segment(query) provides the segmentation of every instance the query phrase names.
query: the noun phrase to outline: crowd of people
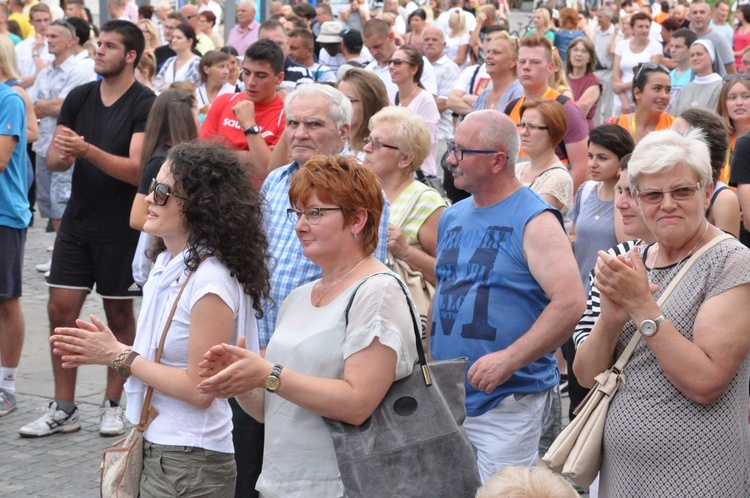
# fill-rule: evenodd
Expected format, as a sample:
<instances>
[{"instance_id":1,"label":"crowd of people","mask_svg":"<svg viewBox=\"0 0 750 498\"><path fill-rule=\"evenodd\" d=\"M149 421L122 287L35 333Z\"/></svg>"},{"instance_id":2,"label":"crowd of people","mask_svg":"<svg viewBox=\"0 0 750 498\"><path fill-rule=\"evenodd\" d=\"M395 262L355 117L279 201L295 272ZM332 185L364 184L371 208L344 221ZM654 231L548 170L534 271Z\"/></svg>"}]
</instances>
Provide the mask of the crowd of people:
<instances>
[{"instance_id":1,"label":"crowd of people","mask_svg":"<svg viewBox=\"0 0 750 498\"><path fill-rule=\"evenodd\" d=\"M214 0L199 0L173 11L168 3L139 7L131 0L108 0L109 21L97 26L82 0L66 0L63 7L11 0L0 4L0 371L0 417L17 408L15 379L23 347L22 270L27 227L37 218L48 220L56 235L50 261L37 264L47 281L54 396L45 414L18 429L22 437L45 437L82 428L75 397L77 366L108 364L99 435L118 436L140 418L147 387L155 389L151 404L158 412L146 431L141 496L345 496L334 447L323 417L361 426L373 414L393 382L410 375L417 357L409 307L422 317L423 340L433 361L468 357L464 429L475 450L483 498L526 487L526 496L577 496L573 487L538 464L562 426L561 395L568 393L571 419L599 373L611 367L637 330L642 334L606 421L600 476L590 489L591 496L750 496L750 335L750 218L750 123L750 4L627 0L540 2L521 36L511 35L508 0L385 1L379 8L354 0L335 15L332 5L272 1L261 23L254 3L239 1L232 21ZM661 308L655 301L697 250L726 233L731 235L699 258ZM94 289L102 298L105 317L79 317L86 298ZM397 277L407 283L412 297L405 299ZM132 301L140 295L143 301L137 320Z\"/></svg>"}]
</instances>

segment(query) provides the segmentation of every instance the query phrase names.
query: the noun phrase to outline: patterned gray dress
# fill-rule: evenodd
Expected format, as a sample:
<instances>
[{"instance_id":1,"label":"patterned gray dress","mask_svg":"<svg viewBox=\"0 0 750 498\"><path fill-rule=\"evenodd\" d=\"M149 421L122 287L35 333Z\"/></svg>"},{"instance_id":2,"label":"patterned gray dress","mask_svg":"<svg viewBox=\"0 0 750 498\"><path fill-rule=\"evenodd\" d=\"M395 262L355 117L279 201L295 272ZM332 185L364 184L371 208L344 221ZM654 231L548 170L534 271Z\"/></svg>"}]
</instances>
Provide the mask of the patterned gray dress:
<instances>
[{"instance_id":1,"label":"patterned gray dress","mask_svg":"<svg viewBox=\"0 0 750 498\"><path fill-rule=\"evenodd\" d=\"M750 496L750 432L748 424L748 384L750 380L750 354L744 361L723 395L712 404L702 405L688 399L669 381L645 342L640 340L625 370L626 380L614 398L606 421L603 448L603 461L600 478L600 496L607 498L678 497L682 498L699 497L745 498ZM734 287L750 282L750 251L734 239L720 244L704 254L683 279L662 308L663 313L687 339L693 340L693 325L700 305L708 299ZM660 288L657 298L683 265L684 261L670 267L654 269L651 278ZM619 356L635 331L635 325L629 320L620 337L615 353ZM750 323L744 332L750 333Z\"/></svg>"}]
</instances>

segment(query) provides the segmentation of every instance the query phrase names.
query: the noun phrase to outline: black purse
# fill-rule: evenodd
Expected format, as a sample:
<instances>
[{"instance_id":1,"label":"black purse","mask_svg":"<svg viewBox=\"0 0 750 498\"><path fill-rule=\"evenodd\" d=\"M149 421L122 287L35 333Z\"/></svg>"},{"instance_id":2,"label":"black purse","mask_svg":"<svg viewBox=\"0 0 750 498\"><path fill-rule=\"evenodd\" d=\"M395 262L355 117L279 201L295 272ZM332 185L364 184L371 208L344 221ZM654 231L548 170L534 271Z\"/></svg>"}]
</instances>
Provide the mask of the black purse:
<instances>
[{"instance_id":1,"label":"black purse","mask_svg":"<svg viewBox=\"0 0 750 498\"><path fill-rule=\"evenodd\" d=\"M420 336L420 330L413 304L403 283L396 278L407 299L412 319L419 362L410 375L393 383L383 400L369 419L359 427L323 417L332 437L346 496L350 498L392 497L427 498L473 498L481 483L477 468L475 450L461 426L466 416L464 379L466 375L467 357L427 364ZM349 311L359 286L353 293L345 312L347 326Z\"/></svg>"}]
</instances>

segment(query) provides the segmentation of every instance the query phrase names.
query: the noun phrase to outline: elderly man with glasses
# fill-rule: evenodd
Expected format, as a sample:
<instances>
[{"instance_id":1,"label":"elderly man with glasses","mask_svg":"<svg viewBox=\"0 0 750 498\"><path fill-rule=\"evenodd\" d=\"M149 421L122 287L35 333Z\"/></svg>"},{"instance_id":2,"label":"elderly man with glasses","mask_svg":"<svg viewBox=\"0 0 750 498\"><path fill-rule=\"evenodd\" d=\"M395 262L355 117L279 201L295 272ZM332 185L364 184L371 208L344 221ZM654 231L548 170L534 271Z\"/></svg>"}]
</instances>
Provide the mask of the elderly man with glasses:
<instances>
[{"instance_id":1,"label":"elderly man with glasses","mask_svg":"<svg viewBox=\"0 0 750 498\"><path fill-rule=\"evenodd\" d=\"M537 464L539 442L544 422L550 411L552 393L560 378L552 352L570 337L585 307L584 294L571 248L564 230L561 214L518 181L515 169L520 140L512 120L497 110L482 110L469 114L457 128L454 142L450 142L448 160L456 186L473 195L449 207L442 215L439 226L436 264L437 288L433 302L431 354L437 360L465 356L469 358L466 386L467 417L464 426L477 451L479 472L484 482L504 466L532 466Z\"/></svg>"}]
</instances>

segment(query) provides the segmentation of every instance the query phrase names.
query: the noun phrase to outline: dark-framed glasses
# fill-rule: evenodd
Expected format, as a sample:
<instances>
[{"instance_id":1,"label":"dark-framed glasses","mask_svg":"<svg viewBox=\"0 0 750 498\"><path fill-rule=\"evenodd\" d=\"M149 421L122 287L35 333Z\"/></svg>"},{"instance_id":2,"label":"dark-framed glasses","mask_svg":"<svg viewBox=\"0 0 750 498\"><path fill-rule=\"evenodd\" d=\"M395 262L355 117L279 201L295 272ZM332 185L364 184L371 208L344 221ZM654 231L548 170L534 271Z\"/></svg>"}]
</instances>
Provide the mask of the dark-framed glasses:
<instances>
[{"instance_id":1,"label":"dark-framed glasses","mask_svg":"<svg viewBox=\"0 0 750 498\"><path fill-rule=\"evenodd\" d=\"M521 122L516 125L519 132L526 130L530 132L533 132L541 130L549 130L549 126L542 126L530 124L530 123Z\"/></svg>"},{"instance_id":2,"label":"dark-framed glasses","mask_svg":"<svg viewBox=\"0 0 750 498\"><path fill-rule=\"evenodd\" d=\"M372 151L375 151L383 147L398 150L400 149L396 146L390 145L383 142L379 138L375 138L368 136L363 139L363 145L371 144Z\"/></svg>"},{"instance_id":3,"label":"dark-framed glasses","mask_svg":"<svg viewBox=\"0 0 750 498\"><path fill-rule=\"evenodd\" d=\"M699 182L694 185L679 187L669 191L648 191L642 192L639 190L635 190L635 194L640 201L649 204L659 204L663 202L665 194L669 194L674 201L685 201L690 199L701 189L702 184Z\"/></svg>"},{"instance_id":4,"label":"dark-framed glasses","mask_svg":"<svg viewBox=\"0 0 750 498\"><path fill-rule=\"evenodd\" d=\"M159 206L165 206L167 202L169 196L175 197L175 198L183 200L187 200L187 198L170 193L171 187L164 183L156 182L158 181L154 178L151 183L149 189L149 194L153 194L153 199L154 205Z\"/></svg>"},{"instance_id":5,"label":"dark-framed glasses","mask_svg":"<svg viewBox=\"0 0 750 498\"><path fill-rule=\"evenodd\" d=\"M503 151L484 149L467 149L457 146L454 142L450 141L447 144L447 149L450 155L452 153L457 161L462 161L464 158L464 154L493 154L500 153Z\"/></svg>"},{"instance_id":6,"label":"dark-framed glasses","mask_svg":"<svg viewBox=\"0 0 750 498\"><path fill-rule=\"evenodd\" d=\"M309 207L303 211L293 208L289 208L286 210L289 221L296 224L303 215L309 224L315 225L319 224L324 212L337 211L343 211L343 209L339 207Z\"/></svg>"}]
</instances>

